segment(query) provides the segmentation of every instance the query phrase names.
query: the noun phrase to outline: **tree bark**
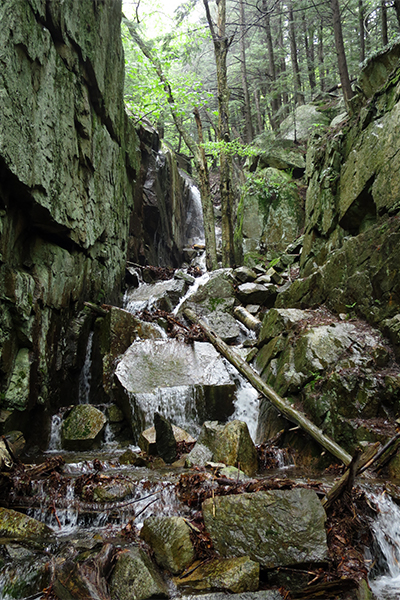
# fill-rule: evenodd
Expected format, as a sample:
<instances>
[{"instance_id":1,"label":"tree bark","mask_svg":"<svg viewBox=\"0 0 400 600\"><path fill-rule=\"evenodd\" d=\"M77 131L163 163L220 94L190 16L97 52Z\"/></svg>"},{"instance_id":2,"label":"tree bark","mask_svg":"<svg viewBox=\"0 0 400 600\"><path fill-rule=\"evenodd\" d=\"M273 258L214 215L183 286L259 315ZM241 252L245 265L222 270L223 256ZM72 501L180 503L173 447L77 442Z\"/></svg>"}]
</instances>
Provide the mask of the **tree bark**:
<instances>
[{"instance_id":1,"label":"tree bark","mask_svg":"<svg viewBox=\"0 0 400 600\"><path fill-rule=\"evenodd\" d=\"M315 73L314 66L314 44L313 40L314 34L314 28L313 24L307 26L307 20L305 10L302 14L302 19L304 40L305 52L306 50L307 67L309 82L312 95L315 91L316 85Z\"/></svg>"},{"instance_id":2,"label":"tree bark","mask_svg":"<svg viewBox=\"0 0 400 600\"><path fill-rule=\"evenodd\" d=\"M243 0L240 0L239 4L240 12L240 44L241 66L241 75L244 98L245 133L245 140L247 144L252 142L254 135L251 112L251 107L249 90L247 72L245 43L246 27L245 10Z\"/></svg>"},{"instance_id":3,"label":"tree bark","mask_svg":"<svg viewBox=\"0 0 400 600\"><path fill-rule=\"evenodd\" d=\"M210 187L209 173L207 161L203 144L204 142L202 125L200 116L197 106L193 111L197 127L199 142L199 146L197 150L199 154L199 160L198 171L200 183L200 190L202 201L204 230L206 242L206 251L208 247L207 266L208 270L214 270L218 268L215 229L214 210Z\"/></svg>"},{"instance_id":4,"label":"tree bark","mask_svg":"<svg viewBox=\"0 0 400 600\"><path fill-rule=\"evenodd\" d=\"M360 62L363 62L365 59L365 32L364 13L364 9L363 0L359 0L358 3L359 28L360 55Z\"/></svg>"},{"instance_id":5,"label":"tree bark","mask_svg":"<svg viewBox=\"0 0 400 600\"><path fill-rule=\"evenodd\" d=\"M295 27L293 9L293 5L292 0L289 0L287 4L288 8L289 29L290 45L290 49L292 66L294 82L295 104L300 105L305 103L304 96L301 90L301 83L300 70L297 55L298 55L295 31Z\"/></svg>"},{"instance_id":6,"label":"tree bark","mask_svg":"<svg viewBox=\"0 0 400 600\"><path fill-rule=\"evenodd\" d=\"M254 92L254 96L256 108L257 123L258 129L258 133L260 134L262 133L264 128L263 125L263 117L261 111L259 94L260 94L259 90L255 90Z\"/></svg>"},{"instance_id":7,"label":"tree bark","mask_svg":"<svg viewBox=\"0 0 400 600\"><path fill-rule=\"evenodd\" d=\"M172 117L175 125L180 135L193 155L196 168L199 174L200 182L200 189L203 213L207 218L211 218L210 201L212 204L209 181L205 175L208 170L205 154L201 146L194 141L184 126L181 118L176 109L175 102L171 86L164 73L160 62L138 33L136 27L128 19L124 18L124 22L127 26L131 36L142 52L153 66L162 85L166 93ZM215 232L215 226L208 223L207 228L205 224L206 265L209 270L217 268L218 264L216 253Z\"/></svg>"},{"instance_id":8,"label":"tree bark","mask_svg":"<svg viewBox=\"0 0 400 600\"><path fill-rule=\"evenodd\" d=\"M274 47L272 35L269 8L267 0L263 0L262 9L265 14L264 19L264 26L266 34L267 46L268 51L269 73L271 81L270 90L271 88L271 111L272 113L270 118L272 129L277 130L279 125L279 121L277 115L282 103L281 96L277 89L277 72L274 51Z\"/></svg>"},{"instance_id":9,"label":"tree bark","mask_svg":"<svg viewBox=\"0 0 400 600\"><path fill-rule=\"evenodd\" d=\"M218 101L219 118L218 123L218 140L226 143L230 143L229 110L229 91L227 77L227 53L231 42L228 38L226 32L226 0L218 0L217 4L218 14L216 27L214 26L209 7L208 0L203 0L207 19L213 42L217 73ZM233 234L233 202L232 175L232 159L228 152L222 149L220 155L220 177L222 242L222 267L231 267L235 265Z\"/></svg>"},{"instance_id":10,"label":"tree bark","mask_svg":"<svg viewBox=\"0 0 400 600\"><path fill-rule=\"evenodd\" d=\"M323 22L321 18L318 34L318 68L319 74L320 90L325 92L325 71L324 56L323 33Z\"/></svg>"},{"instance_id":11,"label":"tree bark","mask_svg":"<svg viewBox=\"0 0 400 600\"><path fill-rule=\"evenodd\" d=\"M280 396L269 386L260 377L238 354L218 337L205 322L198 318L196 314L192 310L187 308L183 312L190 320L200 325L208 338L218 351L234 365L242 375L246 377L250 383L274 405L288 420L297 424L303 429L315 440L333 455L347 465L351 462L352 458L348 453L335 442L327 436L317 427L303 414L292 407L285 399Z\"/></svg>"},{"instance_id":12,"label":"tree bark","mask_svg":"<svg viewBox=\"0 0 400 600\"><path fill-rule=\"evenodd\" d=\"M393 5L395 9L397 21L400 30L400 0L393 0Z\"/></svg>"},{"instance_id":13,"label":"tree bark","mask_svg":"<svg viewBox=\"0 0 400 600\"><path fill-rule=\"evenodd\" d=\"M388 26L387 13L387 9L386 0L381 0L381 11L382 33L382 43L385 47L389 42L388 37Z\"/></svg>"},{"instance_id":14,"label":"tree bark","mask_svg":"<svg viewBox=\"0 0 400 600\"><path fill-rule=\"evenodd\" d=\"M347 64L344 47L340 13L339 4L338 0L331 0L331 5L336 51L338 63L338 66L343 94L346 106L349 113L351 112L350 107L350 101L353 96L353 93L348 72Z\"/></svg>"}]
</instances>

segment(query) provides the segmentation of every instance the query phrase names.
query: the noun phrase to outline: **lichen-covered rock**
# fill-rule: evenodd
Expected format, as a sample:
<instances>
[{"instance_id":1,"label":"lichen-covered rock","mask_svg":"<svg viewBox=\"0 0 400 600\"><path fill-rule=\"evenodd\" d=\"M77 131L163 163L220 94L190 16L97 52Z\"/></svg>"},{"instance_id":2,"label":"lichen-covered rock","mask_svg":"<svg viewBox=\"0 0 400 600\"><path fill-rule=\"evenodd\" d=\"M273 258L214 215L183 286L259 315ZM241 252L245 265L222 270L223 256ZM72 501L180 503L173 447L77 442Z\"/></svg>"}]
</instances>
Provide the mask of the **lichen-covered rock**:
<instances>
[{"instance_id":1,"label":"lichen-covered rock","mask_svg":"<svg viewBox=\"0 0 400 600\"><path fill-rule=\"evenodd\" d=\"M4 538L27 539L40 539L44 537L52 535L52 530L47 525L16 511L0 507L0 537Z\"/></svg>"},{"instance_id":2,"label":"lichen-covered rock","mask_svg":"<svg viewBox=\"0 0 400 600\"><path fill-rule=\"evenodd\" d=\"M180 573L189 565L193 562L195 555L193 544L190 537L190 529L183 517L150 517L145 520L140 535L151 547L154 552L155 558L158 565L176 575Z\"/></svg>"},{"instance_id":3,"label":"lichen-covered rock","mask_svg":"<svg viewBox=\"0 0 400 600\"><path fill-rule=\"evenodd\" d=\"M213 455L213 451L205 445L201 443L197 442L193 448L189 453L186 458L186 466L190 468L190 467L197 466L205 467L208 462L212 461Z\"/></svg>"},{"instance_id":4,"label":"lichen-covered rock","mask_svg":"<svg viewBox=\"0 0 400 600\"><path fill-rule=\"evenodd\" d=\"M167 588L155 566L145 552L136 547L122 552L118 559L110 580L110 594L112 600L146 600L153 597L160 598L168 597Z\"/></svg>"},{"instance_id":5,"label":"lichen-covered rock","mask_svg":"<svg viewBox=\"0 0 400 600\"><path fill-rule=\"evenodd\" d=\"M176 578L175 582L179 590L182 588L188 591L224 590L236 594L258 590L259 582L259 575L260 565L247 557L247 555L239 558L218 559L214 559L199 567L183 579Z\"/></svg>"},{"instance_id":6,"label":"lichen-covered rock","mask_svg":"<svg viewBox=\"0 0 400 600\"><path fill-rule=\"evenodd\" d=\"M198 439L198 443L207 447L213 452L213 461L236 467L240 464L240 469L247 475L251 476L256 473L258 466L257 452L248 430L247 424L241 421L235 420L223 425L221 425L216 422L205 422Z\"/></svg>"},{"instance_id":7,"label":"lichen-covered rock","mask_svg":"<svg viewBox=\"0 0 400 600\"><path fill-rule=\"evenodd\" d=\"M94 447L100 443L103 432L106 422L106 418L103 413L92 405L84 404L75 406L64 420L62 426L62 443L64 448L68 450L86 450Z\"/></svg>"},{"instance_id":8,"label":"lichen-covered rock","mask_svg":"<svg viewBox=\"0 0 400 600\"><path fill-rule=\"evenodd\" d=\"M205 525L216 549L223 556L248 556L265 568L327 561L328 555L325 527L325 513L315 492L308 489L295 489L286 491L281 490L241 494L236 496L222 496L206 500L202 506Z\"/></svg>"},{"instance_id":9,"label":"lichen-covered rock","mask_svg":"<svg viewBox=\"0 0 400 600\"><path fill-rule=\"evenodd\" d=\"M330 120L329 116L320 111L318 111L316 106L309 104L298 106L295 111L295 115L292 114L285 119L280 125L281 135L286 139L301 141L306 141L313 132L316 127L320 127L325 125L329 125Z\"/></svg>"}]
</instances>

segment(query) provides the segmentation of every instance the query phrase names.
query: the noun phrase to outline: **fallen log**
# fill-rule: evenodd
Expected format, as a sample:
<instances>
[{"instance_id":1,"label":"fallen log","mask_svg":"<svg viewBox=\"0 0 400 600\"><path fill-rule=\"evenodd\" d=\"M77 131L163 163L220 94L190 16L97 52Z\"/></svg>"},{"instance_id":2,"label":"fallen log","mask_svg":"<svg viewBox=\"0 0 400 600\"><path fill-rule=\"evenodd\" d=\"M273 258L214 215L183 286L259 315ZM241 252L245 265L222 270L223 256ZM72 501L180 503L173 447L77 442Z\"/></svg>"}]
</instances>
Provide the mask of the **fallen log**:
<instances>
[{"instance_id":1,"label":"fallen log","mask_svg":"<svg viewBox=\"0 0 400 600\"><path fill-rule=\"evenodd\" d=\"M345 490L349 491L352 489L356 475L362 473L366 468L372 464L378 455L378 452L380 445L379 441L366 450L363 454L358 450L355 454L348 468L345 472L333 486L321 501L321 502L326 511L339 497Z\"/></svg>"},{"instance_id":2,"label":"fallen log","mask_svg":"<svg viewBox=\"0 0 400 600\"><path fill-rule=\"evenodd\" d=\"M255 317L248 311L242 306L239 306L234 309L234 314L235 318L245 325L249 329L254 331L258 333L261 328L261 321Z\"/></svg>"},{"instance_id":3,"label":"fallen log","mask_svg":"<svg viewBox=\"0 0 400 600\"><path fill-rule=\"evenodd\" d=\"M186 308L183 312L188 319L193 322L198 323L215 348L236 367L239 372L263 395L290 421L298 425L323 447L347 466L351 462L352 458L345 450L325 434L302 413L293 408L288 401L277 394L270 386L266 384L256 372L230 347L219 338L203 320L199 319L192 309Z\"/></svg>"}]
</instances>

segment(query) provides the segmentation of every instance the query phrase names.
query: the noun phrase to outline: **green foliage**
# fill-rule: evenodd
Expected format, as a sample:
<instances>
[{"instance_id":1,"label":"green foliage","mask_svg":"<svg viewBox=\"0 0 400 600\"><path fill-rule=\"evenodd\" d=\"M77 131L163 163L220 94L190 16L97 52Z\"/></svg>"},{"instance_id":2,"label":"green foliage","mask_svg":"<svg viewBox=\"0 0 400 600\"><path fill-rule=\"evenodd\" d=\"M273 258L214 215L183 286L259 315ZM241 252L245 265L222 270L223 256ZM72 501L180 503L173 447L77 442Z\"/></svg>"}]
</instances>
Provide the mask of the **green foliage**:
<instances>
[{"instance_id":1,"label":"green foliage","mask_svg":"<svg viewBox=\"0 0 400 600\"><path fill-rule=\"evenodd\" d=\"M211 155L216 158L218 158L222 152L223 153L230 156L235 157L245 158L251 156L256 155L260 152L257 149L250 145L246 145L241 143L237 138L229 142L221 141L211 141L207 142L203 145L206 153Z\"/></svg>"},{"instance_id":2,"label":"green foliage","mask_svg":"<svg viewBox=\"0 0 400 600\"><path fill-rule=\"evenodd\" d=\"M246 193L256 195L261 208L265 215L267 214L271 204L276 205L282 200L287 201L296 187L295 183L283 173L271 172L268 168L267 170L248 175L246 186Z\"/></svg>"}]
</instances>

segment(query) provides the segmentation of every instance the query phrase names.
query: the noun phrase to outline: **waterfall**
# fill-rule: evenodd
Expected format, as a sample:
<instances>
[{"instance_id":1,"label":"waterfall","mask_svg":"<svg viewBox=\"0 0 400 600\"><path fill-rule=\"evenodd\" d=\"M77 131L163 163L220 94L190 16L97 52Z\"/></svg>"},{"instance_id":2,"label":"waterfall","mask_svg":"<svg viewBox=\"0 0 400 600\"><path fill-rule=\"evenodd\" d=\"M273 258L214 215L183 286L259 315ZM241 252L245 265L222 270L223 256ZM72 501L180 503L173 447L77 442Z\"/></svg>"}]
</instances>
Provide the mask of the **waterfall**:
<instances>
[{"instance_id":1,"label":"waterfall","mask_svg":"<svg viewBox=\"0 0 400 600\"><path fill-rule=\"evenodd\" d=\"M93 332L90 332L87 343L85 360L79 379L79 385L78 404L88 404L90 398L91 376L92 360L92 356Z\"/></svg>"},{"instance_id":2,"label":"waterfall","mask_svg":"<svg viewBox=\"0 0 400 600\"><path fill-rule=\"evenodd\" d=\"M62 449L61 440L61 433L62 417L59 413L52 416L51 424L50 437L48 447L48 452L58 452Z\"/></svg>"},{"instance_id":3,"label":"waterfall","mask_svg":"<svg viewBox=\"0 0 400 600\"><path fill-rule=\"evenodd\" d=\"M400 509L386 493L383 493L378 496L370 494L370 499L376 506L378 510L378 514L372 524L372 529L377 544L382 556L382 566L381 573L377 576L370 579L370 585L373 592L378 600L397 600L400 596Z\"/></svg>"},{"instance_id":4,"label":"waterfall","mask_svg":"<svg viewBox=\"0 0 400 600\"><path fill-rule=\"evenodd\" d=\"M196 244L204 244L205 238L203 220L203 214L200 191L188 176L182 171L180 171L181 175L185 178L189 186L189 198L186 215L185 230L185 243L189 246Z\"/></svg>"}]
</instances>

